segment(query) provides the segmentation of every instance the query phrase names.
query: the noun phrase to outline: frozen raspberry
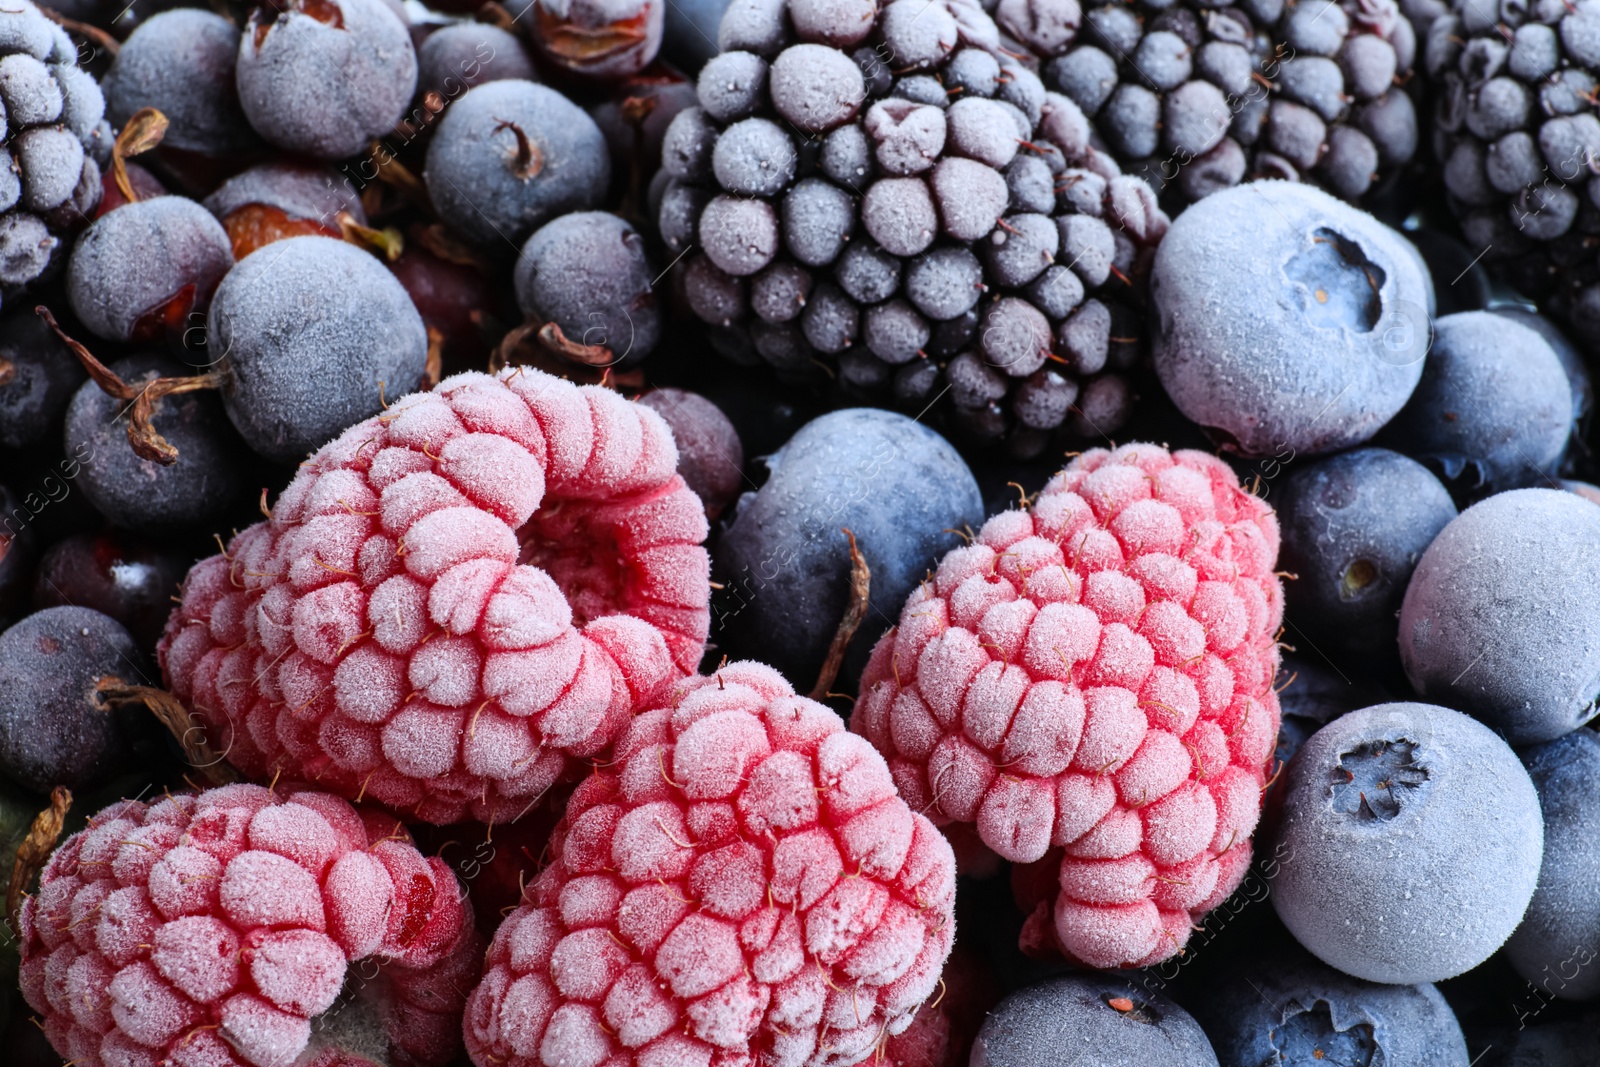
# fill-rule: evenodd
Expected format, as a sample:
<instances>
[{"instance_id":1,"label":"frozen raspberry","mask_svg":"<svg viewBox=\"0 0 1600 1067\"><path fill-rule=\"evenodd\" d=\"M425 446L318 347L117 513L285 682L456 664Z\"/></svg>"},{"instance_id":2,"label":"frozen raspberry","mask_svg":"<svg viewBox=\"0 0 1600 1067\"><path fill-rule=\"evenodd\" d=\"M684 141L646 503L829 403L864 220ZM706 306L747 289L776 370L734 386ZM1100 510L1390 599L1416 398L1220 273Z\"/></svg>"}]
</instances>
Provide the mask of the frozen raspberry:
<instances>
[{"instance_id":1,"label":"frozen raspberry","mask_svg":"<svg viewBox=\"0 0 1600 1067\"><path fill-rule=\"evenodd\" d=\"M1272 509L1242 489L1227 465L1208 455L1142 444L1085 453L1052 479L1029 508L991 517L972 544L950 552L903 608L899 626L879 640L864 675L853 725L884 753L902 795L938 823L973 823L985 845L1023 868L1013 878L1035 890L1018 896L1033 913L1023 932L1024 948L1057 950L1092 967L1144 966L1177 954L1188 939L1191 921L1225 899L1244 877L1279 718L1274 679L1283 595L1273 568L1280 536Z\"/></svg>"},{"instance_id":2,"label":"frozen raspberry","mask_svg":"<svg viewBox=\"0 0 1600 1067\"><path fill-rule=\"evenodd\" d=\"M158 651L169 686L212 730L211 739L245 775L265 781L280 773L349 798L371 799L427 822L503 821L530 806L546 789L610 743L632 711L698 665L709 626L707 528L700 502L677 474L672 434L658 415L613 393L518 367L495 376L462 373L351 428L313 455L275 504L271 519L237 534L226 552L194 566Z\"/></svg>"},{"instance_id":3,"label":"frozen raspberry","mask_svg":"<svg viewBox=\"0 0 1600 1067\"><path fill-rule=\"evenodd\" d=\"M56 851L43 871L38 895L26 900L20 914L21 987L57 1053L83 1067L283 1067L296 1062L360 1067L375 1061L403 1067L444 1064L458 1051L465 985L483 952L468 904L443 860L423 858L395 819L322 793L241 784L144 803L125 800L102 811Z\"/></svg>"},{"instance_id":4,"label":"frozen raspberry","mask_svg":"<svg viewBox=\"0 0 1600 1067\"><path fill-rule=\"evenodd\" d=\"M580 785L552 842L552 860L496 934L464 1023L467 1048L477 1067L647 1067L664 1064L788 1067L857 1064L911 1025L917 1008L936 990L953 935L954 865L949 846L931 823L899 798L884 759L824 706L797 695L773 668L744 661L681 684L672 703L634 718L618 740L613 758Z\"/></svg>"}]
</instances>

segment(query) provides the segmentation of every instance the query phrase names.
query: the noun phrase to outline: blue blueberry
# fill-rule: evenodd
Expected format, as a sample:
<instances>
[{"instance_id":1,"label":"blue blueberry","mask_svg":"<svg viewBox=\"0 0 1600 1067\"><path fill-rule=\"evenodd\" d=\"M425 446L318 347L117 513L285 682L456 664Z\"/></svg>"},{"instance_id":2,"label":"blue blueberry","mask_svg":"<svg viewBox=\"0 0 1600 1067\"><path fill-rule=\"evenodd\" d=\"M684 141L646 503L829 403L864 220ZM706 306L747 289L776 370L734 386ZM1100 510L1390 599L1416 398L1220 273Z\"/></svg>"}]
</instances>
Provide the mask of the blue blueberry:
<instances>
[{"instance_id":1,"label":"blue blueberry","mask_svg":"<svg viewBox=\"0 0 1600 1067\"><path fill-rule=\"evenodd\" d=\"M151 425L179 454L170 466L138 456L130 446L127 435L127 401L113 398L92 381L82 384L68 410L63 438L67 452L85 457L77 481L94 507L116 526L149 533L171 532L216 520L243 497L240 442L215 392L197 391L164 396L155 402ZM182 377L188 369L164 355L146 353L111 362L108 368L126 383L136 387L162 377Z\"/></svg>"},{"instance_id":2,"label":"blue blueberry","mask_svg":"<svg viewBox=\"0 0 1600 1067\"><path fill-rule=\"evenodd\" d=\"M499 80L473 88L453 102L438 123L428 151L424 176L432 203L445 223L467 240L501 256L515 251L531 232L561 213L599 207L610 183L610 161L604 137L593 119L554 89L523 80Z\"/></svg>"},{"instance_id":3,"label":"blue blueberry","mask_svg":"<svg viewBox=\"0 0 1600 1067\"><path fill-rule=\"evenodd\" d=\"M146 665L126 629L106 615L83 607L54 607L30 615L0 634L0 769L21 787L44 794L57 784L76 790L102 782L120 766L127 735L123 718L107 712L97 700L96 682L110 675L130 684L148 684Z\"/></svg>"},{"instance_id":4,"label":"blue blueberry","mask_svg":"<svg viewBox=\"0 0 1600 1067\"><path fill-rule=\"evenodd\" d=\"M230 419L253 450L277 462L295 462L351 425L380 411L385 401L416 390L425 369L427 341L423 320L399 281L376 258L350 244L327 237L301 236L276 242L243 258L219 284L208 317L208 347L221 353L222 395Z\"/></svg>"},{"instance_id":5,"label":"blue blueberry","mask_svg":"<svg viewBox=\"0 0 1600 1067\"><path fill-rule=\"evenodd\" d=\"M1296 182L1268 181L1235 187L1195 203L1175 220L1155 256L1150 288L1158 322L1152 357L1161 382L1178 407L1225 449L1251 456L1330 452L1369 440L1404 404L1420 378L1427 341L1428 283L1411 250L1378 220L1310 186Z\"/></svg>"},{"instance_id":6,"label":"blue blueberry","mask_svg":"<svg viewBox=\"0 0 1600 1067\"><path fill-rule=\"evenodd\" d=\"M1600 688L1600 508L1574 493L1551 489L1524 489L1496 495L1465 510L1438 535L1418 564L1404 598L1400 616L1399 648L1404 669L1419 696L1470 712L1517 745L1549 740L1580 726L1595 715Z\"/></svg>"},{"instance_id":7,"label":"blue blueberry","mask_svg":"<svg viewBox=\"0 0 1600 1067\"><path fill-rule=\"evenodd\" d=\"M1402 411L1385 427L1378 441L1425 463L1461 496L1471 498L1543 481L1555 473L1573 424L1573 397L1563 365L1549 344L1534 330L1500 314L1474 310L1435 320L1433 345L1425 361L1421 381Z\"/></svg>"},{"instance_id":8,"label":"blue blueberry","mask_svg":"<svg viewBox=\"0 0 1600 1067\"><path fill-rule=\"evenodd\" d=\"M975 1037L969 1067L1202 1067L1217 1067L1218 1059L1202 1028L1187 1012L1165 996L1110 973L1054 977L1012 993L993 1009Z\"/></svg>"},{"instance_id":9,"label":"blue blueberry","mask_svg":"<svg viewBox=\"0 0 1600 1067\"><path fill-rule=\"evenodd\" d=\"M16 449L32 445L57 432L68 403L86 377L83 367L41 319L29 310L12 315L0 323L0 447Z\"/></svg>"},{"instance_id":10,"label":"blue blueberry","mask_svg":"<svg viewBox=\"0 0 1600 1067\"><path fill-rule=\"evenodd\" d=\"M417 51L418 73L417 86L419 93L438 92L446 102L477 85L497 80L510 79L537 80L537 74L522 40L513 33L495 26L473 22L464 22L440 27L428 35Z\"/></svg>"},{"instance_id":11,"label":"blue blueberry","mask_svg":"<svg viewBox=\"0 0 1600 1067\"><path fill-rule=\"evenodd\" d=\"M901 605L940 557L962 542L951 530L980 526L985 516L978 485L960 455L942 436L905 416L877 409L855 408L830 413L807 424L765 462L771 476L757 492L743 494L714 551L715 570L725 587L717 596L714 640L732 656L756 656L782 670L800 692L810 691L848 603L851 563L844 528L850 528L871 571L870 608L850 647L837 688L852 686L877 638L898 618Z\"/></svg>"},{"instance_id":12,"label":"blue blueberry","mask_svg":"<svg viewBox=\"0 0 1600 1067\"><path fill-rule=\"evenodd\" d=\"M1544 824L1544 850L1538 887L1520 925L1505 946L1505 955L1521 977L1561 999L1590 1000L1600 995L1600 863L1600 738L1590 731L1579 730L1524 751L1521 755L1538 793Z\"/></svg>"},{"instance_id":13,"label":"blue blueberry","mask_svg":"<svg viewBox=\"0 0 1600 1067\"><path fill-rule=\"evenodd\" d=\"M1564 331L1548 318L1529 308L1508 305L1494 308L1494 312L1530 328L1543 337L1558 357L1567 376L1573 404L1573 440L1568 447L1587 436L1588 420L1594 405L1594 386L1586 358Z\"/></svg>"},{"instance_id":14,"label":"blue blueberry","mask_svg":"<svg viewBox=\"0 0 1600 1067\"><path fill-rule=\"evenodd\" d=\"M1256 951L1197 987L1187 1003L1211 1040L1222 1067L1320 1067L1338 1065L1384 1065L1390 1067L1469 1067L1468 1048L1456 1017L1440 992L1431 984L1386 985L1355 979L1322 963L1294 945L1275 944L1264 952Z\"/></svg>"},{"instance_id":15,"label":"blue blueberry","mask_svg":"<svg viewBox=\"0 0 1600 1067\"><path fill-rule=\"evenodd\" d=\"M1304 947L1333 967L1368 981L1407 984L1442 980L1476 967L1505 942L1521 919L1538 881L1543 835L1537 793L1514 752L1483 724L1458 712L1425 703L1389 703L1353 711L1334 720L1306 741L1287 771L1274 852L1280 866L1271 897L1279 917Z\"/></svg>"},{"instance_id":16,"label":"blue blueberry","mask_svg":"<svg viewBox=\"0 0 1600 1067\"><path fill-rule=\"evenodd\" d=\"M1280 566L1297 577L1285 583L1290 622L1307 633L1312 643L1329 655L1396 660L1397 614L1414 566L1433 539L1457 513L1447 491L1423 465L1386 449L1364 448L1324 459L1293 471L1275 500L1282 537Z\"/></svg>"},{"instance_id":17,"label":"blue blueberry","mask_svg":"<svg viewBox=\"0 0 1600 1067\"><path fill-rule=\"evenodd\" d=\"M590 365L625 369L636 365L654 350L661 335L661 314L651 282L657 273L646 260L644 239L628 222L606 211L571 212L544 225L528 239L517 262L514 278L519 306L529 319L558 326L567 342L586 353L578 358Z\"/></svg>"}]
</instances>

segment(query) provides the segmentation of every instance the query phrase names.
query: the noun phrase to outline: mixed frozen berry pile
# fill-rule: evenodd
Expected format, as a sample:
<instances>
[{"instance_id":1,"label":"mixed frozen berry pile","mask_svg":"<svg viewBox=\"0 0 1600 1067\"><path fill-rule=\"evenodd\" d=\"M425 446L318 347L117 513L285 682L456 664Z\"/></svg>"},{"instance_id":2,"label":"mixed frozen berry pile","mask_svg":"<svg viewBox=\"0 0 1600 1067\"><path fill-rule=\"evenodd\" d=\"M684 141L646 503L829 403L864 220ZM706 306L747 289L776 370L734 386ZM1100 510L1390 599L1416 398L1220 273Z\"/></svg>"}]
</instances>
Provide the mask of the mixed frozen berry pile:
<instances>
[{"instance_id":1,"label":"mixed frozen berry pile","mask_svg":"<svg viewBox=\"0 0 1600 1067\"><path fill-rule=\"evenodd\" d=\"M0 4L0 1065L34 1067L1591 1067L1600 1062L1600 447L1591 421L1600 337L1600 0L218 0Z\"/></svg>"}]
</instances>

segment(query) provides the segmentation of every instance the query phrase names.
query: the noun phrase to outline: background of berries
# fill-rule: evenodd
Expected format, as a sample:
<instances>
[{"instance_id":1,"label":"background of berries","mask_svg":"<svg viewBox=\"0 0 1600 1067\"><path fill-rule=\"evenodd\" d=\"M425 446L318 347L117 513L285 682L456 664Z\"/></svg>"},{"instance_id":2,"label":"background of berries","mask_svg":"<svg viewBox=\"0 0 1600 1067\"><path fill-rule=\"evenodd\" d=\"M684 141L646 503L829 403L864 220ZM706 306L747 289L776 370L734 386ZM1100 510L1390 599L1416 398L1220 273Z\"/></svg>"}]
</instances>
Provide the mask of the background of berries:
<instances>
[{"instance_id":1,"label":"background of berries","mask_svg":"<svg viewBox=\"0 0 1600 1067\"><path fill-rule=\"evenodd\" d=\"M0 939L0 1058L31 1067L175 1067L685 1063L1037 1064L1084 1044L1138 1063L1377 1062L1596 1063L1589 934L1599 913L1591 718L1600 670L1600 539L1589 383L1600 321L1596 2L1064 0L289 0L197 6L18 0L0 13L0 315L0 857L46 858L24 839L57 786L76 794L19 938ZM163 911L156 877L216 823L215 861L286 866L263 907L306 906L291 922L195 889L204 912ZM1444 979L1391 986L1344 975L1322 935L1364 921L1364 974ZM309 878L326 912L391 901L377 941L311 920ZM806 765L766 794L806 825L762 824L760 768ZM1400 853L1459 861L1425 886L1379 863ZM407 878L433 892L431 933L409 941ZM1302 743L1337 721L1350 747L1293 762ZM1419 699L1470 712L1497 738L1414 710ZM1492 764L1510 785L1486 798L1458 770ZM185 929L241 944L234 970ZM1515 853L1517 878L1471 875ZM777 900L799 852L806 887ZM372 874L353 895L332 870Z\"/></svg>"}]
</instances>

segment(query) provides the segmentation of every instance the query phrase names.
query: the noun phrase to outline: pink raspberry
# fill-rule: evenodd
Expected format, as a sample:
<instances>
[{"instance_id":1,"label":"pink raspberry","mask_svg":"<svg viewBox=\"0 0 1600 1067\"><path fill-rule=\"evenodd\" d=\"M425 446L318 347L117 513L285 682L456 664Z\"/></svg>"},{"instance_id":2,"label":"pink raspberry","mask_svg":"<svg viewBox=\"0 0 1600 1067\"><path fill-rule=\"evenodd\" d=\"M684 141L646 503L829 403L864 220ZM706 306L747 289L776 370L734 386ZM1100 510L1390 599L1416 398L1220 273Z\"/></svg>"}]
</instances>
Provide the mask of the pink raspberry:
<instances>
[{"instance_id":1,"label":"pink raspberry","mask_svg":"<svg viewBox=\"0 0 1600 1067\"><path fill-rule=\"evenodd\" d=\"M552 860L496 934L464 1021L467 1048L478 1067L590 1067L847 1065L867 1060L890 1035L902 1032L936 986L953 937L954 865L950 848L936 829L901 800L882 757L826 707L800 696L770 667L746 661L680 684L673 703L634 718L617 742L613 758L580 785L552 842Z\"/></svg>"},{"instance_id":2,"label":"pink raspberry","mask_svg":"<svg viewBox=\"0 0 1600 1067\"><path fill-rule=\"evenodd\" d=\"M379 1062L422 1067L447 1063L459 1049L461 1007L484 946L452 872L439 858L424 859L395 819L326 794L238 784L194 794L170 795L150 805L130 800L107 807L55 851L42 873L38 895L27 899L20 913L21 988L56 1051L80 1067L278 1067Z\"/></svg>"},{"instance_id":3,"label":"pink raspberry","mask_svg":"<svg viewBox=\"0 0 1600 1067\"><path fill-rule=\"evenodd\" d=\"M1188 939L1192 920L1226 899L1245 874L1279 716L1274 680L1283 598L1273 567L1279 543L1275 515L1263 501L1244 491L1227 465L1206 454L1142 444L1085 453L1052 479L1030 506L991 517L972 544L952 551L906 603L898 626L879 640L865 673L852 725L884 754L903 797L939 824L973 823L984 844L1009 861L1047 867L1055 891L1045 893L1024 931L1024 941L1047 945L1093 967L1145 966L1177 953Z\"/></svg>"},{"instance_id":4,"label":"pink raspberry","mask_svg":"<svg viewBox=\"0 0 1600 1067\"><path fill-rule=\"evenodd\" d=\"M707 527L700 503L678 475L672 434L656 413L603 388L582 386L519 367L494 377L465 373L395 402L384 414L356 425L313 455L276 503L270 519L236 535L226 552L194 566L158 651L170 688L211 729L210 740L246 775L265 782L280 773L352 799L369 798L426 822L505 821L608 745L631 713L698 666L709 625Z\"/></svg>"}]
</instances>

